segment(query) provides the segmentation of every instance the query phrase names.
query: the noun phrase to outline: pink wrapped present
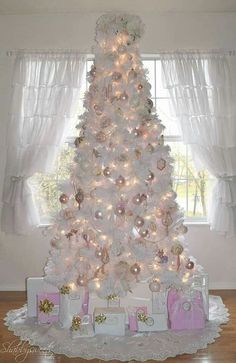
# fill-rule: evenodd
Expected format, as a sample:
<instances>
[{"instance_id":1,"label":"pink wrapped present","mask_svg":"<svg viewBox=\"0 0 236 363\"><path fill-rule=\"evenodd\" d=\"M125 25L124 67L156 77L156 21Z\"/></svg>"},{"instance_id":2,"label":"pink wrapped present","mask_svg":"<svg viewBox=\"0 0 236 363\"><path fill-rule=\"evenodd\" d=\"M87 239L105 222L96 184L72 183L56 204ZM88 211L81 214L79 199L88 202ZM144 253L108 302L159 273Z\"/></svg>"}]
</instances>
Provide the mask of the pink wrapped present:
<instances>
[{"instance_id":1,"label":"pink wrapped present","mask_svg":"<svg viewBox=\"0 0 236 363\"><path fill-rule=\"evenodd\" d=\"M168 302L167 300L169 319L170 326L171 330L200 329L204 328L205 324L205 318L203 302L202 294L200 291L194 290L187 294L187 293L173 289L171 289L168 294Z\"/></svg>"},{"instance_id":2,"label":"pink wrapped present","mask_svg":"<svg viewBox=\"0 0 236 363\"><path fill-rule=\"evenodd\" d=\"M39 293L41 294L37 294L37 310L38 322L41 323L48 323L57 322L59 318L59 293Z\"/></svg>"},{"instance_id":3,"label":"pink wrapped present","mask_svg":"<svg viewBox=\"0 0 236 363\"><path fill-rule=\"evenodd\" d=\"M138 331L138 327L137 314L140 313L145 313L143 314L147 315L147 307L145 306L137 307L133 306L129 306L127 309L128 313L128 317L129 329L131 331Z\"/></svg>"}]
</instances>

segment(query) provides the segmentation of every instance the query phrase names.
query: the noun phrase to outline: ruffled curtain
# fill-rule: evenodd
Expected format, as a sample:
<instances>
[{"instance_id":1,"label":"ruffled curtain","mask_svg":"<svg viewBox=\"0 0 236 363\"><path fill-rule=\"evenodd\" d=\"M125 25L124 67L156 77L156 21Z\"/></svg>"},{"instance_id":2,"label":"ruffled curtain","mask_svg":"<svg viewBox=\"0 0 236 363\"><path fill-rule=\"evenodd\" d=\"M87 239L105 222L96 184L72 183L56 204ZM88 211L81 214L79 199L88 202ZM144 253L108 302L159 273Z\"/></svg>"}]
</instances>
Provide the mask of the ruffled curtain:
<instances>
[{"instance_id":1,"label":"ruffled curtain","mask_svg":"<svg viewBox=\"0 0 236 363\"><path fill-rule=\"evenodd\" d=\"M169 91L173 107L181 128L184 142L191 145L192 153L197 166L205 168L216 177L216 184L212 191L211 206L209 212L208 219L212 229L228 236L232 236L236 235L236 114L233 101L230 71L228 57L223 54L214 53L209 55L205 55L200 53L188 54L183 54L175 53L170 55L165 54L161 56L162 70L162 74L165 86Z\"/></svg>"},{"instance_id":2,"label":"ruffled curtain","mask_svg":"<svg viewBox=\"0 0 236 363\"><path fill-rule=\"evenodd\" d=\"M2 202L2 211L1 230L7 233L26 234L34 227L38 225L40 220L28 179L36 172L49 172L53 170L55 158L59 148L66 134L66 127L76 115L77 107L86 58L76 53L37 53L19 52L16 56L12 85L12 100L7 141L7 157Z\"/></svg>"}]
</instances>

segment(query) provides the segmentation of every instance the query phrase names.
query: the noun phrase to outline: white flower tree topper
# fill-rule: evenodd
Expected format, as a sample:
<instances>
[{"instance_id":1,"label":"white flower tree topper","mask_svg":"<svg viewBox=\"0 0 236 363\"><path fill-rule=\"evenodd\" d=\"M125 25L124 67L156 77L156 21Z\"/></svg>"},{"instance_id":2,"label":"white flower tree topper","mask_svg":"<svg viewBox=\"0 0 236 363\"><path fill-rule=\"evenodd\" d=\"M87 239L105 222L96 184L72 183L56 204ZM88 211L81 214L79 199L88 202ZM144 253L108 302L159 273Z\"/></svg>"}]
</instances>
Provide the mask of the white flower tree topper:
<instances>
[{"instance_id":1,"label":"white flower tree topper","mask_svg":"<svg viewBox=\"0 0 236 363\"><path fill-rule=\"evenodd\" d=\"M95 62L87 76L91 86L85 96L84 104L86 109L78 126L80 134L75 140L76 152L71 179L64 189L60 199L62 207L62 218L58 219L51 245L50 257L45 269L47 280L59 286L72 283L78 286L86 286L103 298L111 296L125 296L135 285L138 281L148 281L151 291L156 292L160 287L159 283L172 284L190 284L193 276L200 267L189 260L183 236L188 230L183 224L183 216L175 200L176 196L171 184L172 163L169 146L164 145L163 126L154 111L149 85L142 64L138 47L138 42L144 31L144 27L139 17L125 14L107 14L98 19L96 33Z\"/></svg>"}]
</instances>

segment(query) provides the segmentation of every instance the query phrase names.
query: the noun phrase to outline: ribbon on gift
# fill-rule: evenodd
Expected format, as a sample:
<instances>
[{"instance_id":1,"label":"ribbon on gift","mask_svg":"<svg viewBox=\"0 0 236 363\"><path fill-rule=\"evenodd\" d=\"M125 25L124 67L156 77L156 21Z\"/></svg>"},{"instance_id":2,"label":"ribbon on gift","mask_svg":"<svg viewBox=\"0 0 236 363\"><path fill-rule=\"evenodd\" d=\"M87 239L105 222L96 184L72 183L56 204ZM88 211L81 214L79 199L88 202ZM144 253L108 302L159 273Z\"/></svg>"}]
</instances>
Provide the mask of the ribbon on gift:
<instances>
[{"instance_id":1,"label":"ribbon on gift","mask_svg":"<svg viewBox=\"0 0 236 363\"><path fill-rule=\"evenodd\" d=\"M146 314L147 314L147 308L146 306L138 307L132 306L130 306L127 308L128 314L129 327L130 331L137 331L138 329L137 317L137 313L140 312Z\"/></svg>"},{"instance_id":2,"label":"ribbon on gift","mask_svg":"<svg viewBox=\"0 0 236 363\"><path fill-rule=\"evenodd\" d=\"M45 300L41 300L39 306L39 311L44 313L48 314L53 311L54 303L47 299L43 299Z\"/></svg>"},{"instance_id":3,"label":"ribbon on gift","mask_svg":"<svg viewBox=\"0 0 236 363\"><path fill-rule=\"evenodd\" d=\"M87 315L88 314L89 304L89 291L86 287L84 291L82 306L81 311L82 316L83 315Z\"/></svg>"},{"instance_id":4,"label":"ribbon on gift","mask_svg":"<svg viewBox=\"0 0 236 363\"><path fill-rule=\"evenodd\" d=\"M140 312L137 315L137 317L138 321L139 321L146 324L146 325L151 326L154 324L154 321L152 317L145 314L146 313Z\"/></svg>"}]
</instances>

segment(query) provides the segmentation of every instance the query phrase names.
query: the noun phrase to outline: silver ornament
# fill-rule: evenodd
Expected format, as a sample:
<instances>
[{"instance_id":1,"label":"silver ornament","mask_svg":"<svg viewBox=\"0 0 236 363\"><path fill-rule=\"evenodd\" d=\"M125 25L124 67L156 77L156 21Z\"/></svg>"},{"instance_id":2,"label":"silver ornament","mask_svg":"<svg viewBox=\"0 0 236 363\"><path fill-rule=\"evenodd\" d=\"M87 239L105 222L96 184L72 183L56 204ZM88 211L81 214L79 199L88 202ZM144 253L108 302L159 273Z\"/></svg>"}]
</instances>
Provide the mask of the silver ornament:
<instances>
[{"instance_id":1,"label":"silver ornament","mask_svg":"<svg viewBox=\"0 0 236 363\"><path fill-rule=\"evenodd\" d=\"M148 233L148 230L146 229L141 229L139 232L140 236L144 238L147 237Z\"/></svg>"},{"instance_id":2,"label":"silver ornament","mask_svg":"<svg viewBox=\"0 0 236 363\"><path fill-rule=\"evenodd\" d=\"M103 175L107 177L110 177L111 175L111 171L109 167L106 167L103 171Z\"/></svg>"},{"instance_id":3,"label":"silver ornament","mask_svg":"<svg viewBox=\"0 0 236 363\"><path fill-rule=\"evenodd\" d=\"M77 285L80 286L85 286L86 284L86 279L84 275L79 275L76 281Z\"/></svg>"},{"instance_id":4,"label":"silver ornament","mask_svg":"<svg viewBox=\"0 0 236 363\"><path fill-rule=\"evenodd\" d=\"M160 286L161 288L160 283L156 280L154 280L149 283L149 287L150 291L155 292L159 292L160 290Z\"/></svg>"},{"instance_id":5,"label":"silver ornament","mask_svg":"<svg viewBox=\"0 0 236 363\"><path fill-rule=\"evenodd\" d=\"M116 180L116 185L121 187L125 185L125 178L124 177L120 175Z\"/></svg>"},{"instance_id":6,"label":"silver ornament","mask_svg":"<svg viewBox=\"0 0 236 363\"><path fill-rule=\"evenodd\" d=\"M95 210L95 218L98 219L103 219L103 214L101 210L97 210L96 212Z\"/></svg>"},{"instance_id":7,"label":"silver ornament","mask_svg":"<svg viewBox=\"0 0 236 363\"><path fill-rule=\"evenodd\" d=\"M189 260L185 266L186 268L190 270L194 268L194 262L190 260Z\"/></svg>"},{"instance_id":8,"label":"silver ornament","mask_svg":"<svg viewBox=\"0 0 236 363\"><path fill-rule=\"evenodd\" d=\"M154 178L155 177L153 172L149 171L149 173L146 179L147 182L148 180L148 182L153 180Z\"/></svg>"},{"instance_id":9,"label":"silver ornament","mask_svg":"<svg viewBox=\"0 0 236 363\"><path fill-rule=\"evenodd\" d=\"M134 263L130 268L131 275L132 274L136 276L140 273L141 269L139 264L138 263Z\"/></svg>"},{"instance_id":10,"label":"silver ornament","mask_svg":"<svg viewBox=\"0 0 236 363\"><path fill-rule=\"evenodd\" d=\"M103 257L102 256L102 250L103 252L102 248L97 248L95 252L95 256L99 258Z\"/></svg>"},{"instance_id":11,"label":"silver ornament","mask_svg":"<svg viewBox=\"0 0 236 363\"><path fill-rule=\"evenodd\" d=\"M142 203L142 199L140 194L136 194L132 199L132 202L137 205L141 204Z\"/></svg>"},{"instance_id":12,"label":"silver ornament","mask_svg":"<svg viewBox=\"0 0 236 363\"><path fill-rule=\"evenodd\" d=\"M94 110L97 116L98 116L102 115L103 111L103 107L96 104L94 106Z\"/></svg>"},{"instance_id":13,"label":"silver ornament","mask_svg":"<svg viewBox=\"0 0 236 363\"><path fill-rule=\"evenodd\" d=\"M117 216L121 216L125 214L125 208L121 206L117 206L115 210L115 213Z\"/></svg>"},{"instance_id":14,"label":"silver ornament","mask_svg":"<svg viewBox=\"0 0 236 363\"><path fill-rule=\"evenodd\" d=\"M119 97L120 100L123 101L127 101L129 97L127 93L125 92L121 93L121 95Z\"/></svg>"},{"instance_id":15,"label":"silver ornament","mask_svg":"<svg viewBox=\"0 0 236 363\"><path fill-rule=\"evenodd\" d=\"M135 218L135 226L138 227L142 227L144 224L144 219L142 217L138 216Z\"/></svg>"}]
</instances>

